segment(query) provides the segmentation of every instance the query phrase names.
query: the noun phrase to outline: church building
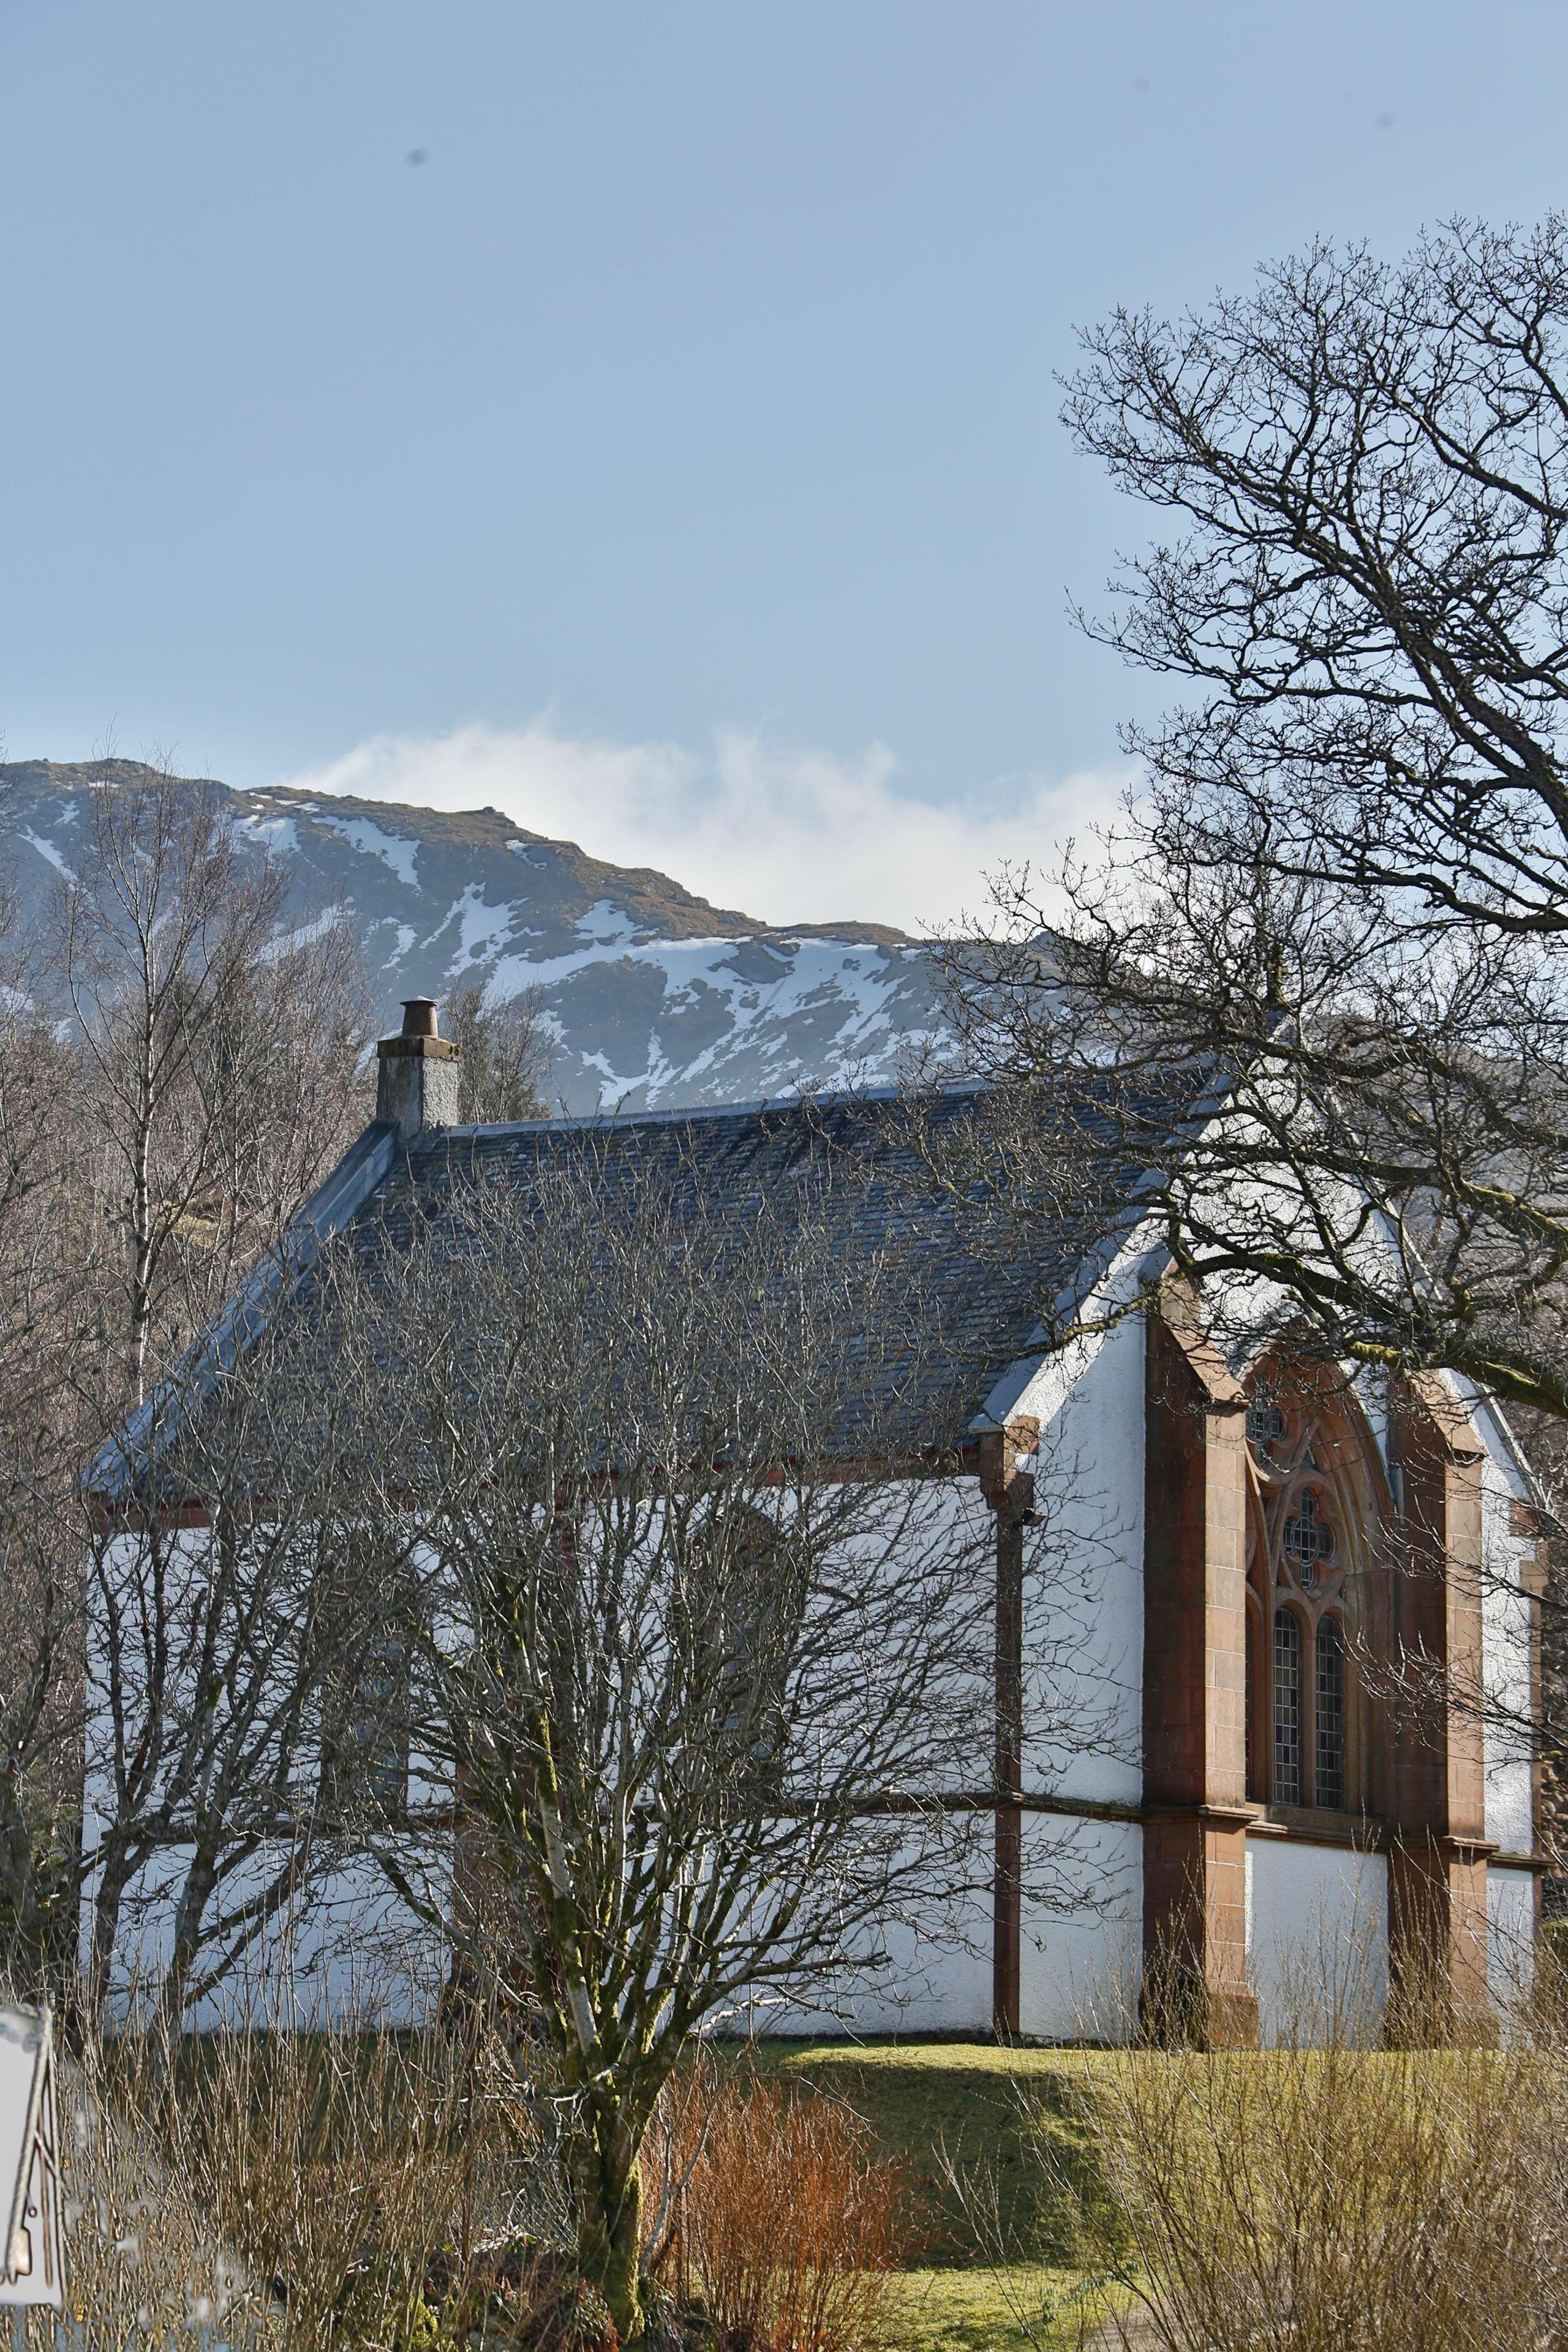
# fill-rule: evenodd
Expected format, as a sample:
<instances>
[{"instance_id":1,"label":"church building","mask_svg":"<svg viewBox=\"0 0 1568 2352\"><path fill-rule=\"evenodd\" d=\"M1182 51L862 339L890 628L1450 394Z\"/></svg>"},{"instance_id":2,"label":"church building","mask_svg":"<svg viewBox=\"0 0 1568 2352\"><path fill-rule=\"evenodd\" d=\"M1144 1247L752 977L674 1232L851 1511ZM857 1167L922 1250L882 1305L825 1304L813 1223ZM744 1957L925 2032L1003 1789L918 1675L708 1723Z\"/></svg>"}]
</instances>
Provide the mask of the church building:
<instances>
[{"instance_id":1,"label":"church building","mask_svg":"<svg viewBox=\"0 0 1568 2352\"><path fill-rule=\"evenodd\" d=\"M149 1430L169 1414L328 1244L384 1255L453 1188L479 1181L524 1188L578 1152L611 1150L645 1173L678 1152L721 1200L727 1184L754 1189L805 1153L831 1150L862 1165L845 1248L869 1218L912 1220L930 1265L931 1309L954 1334L952 1381L928 1382L910 1442L984 1511L995 1617L990 1885L963 1915L900 1939L851 2006L855 2029L1068 2039L1128 2024L1155 1968L1174 1961L1216 2040L1247 2042L1281 2032L1304 1954L1354 1950L1363 1997L1377 2005L1416 1974L1468 2005L1507 1997L1527 1979L1540 1906L1532 1721L1539 1706L1539 1597L1545 1564L1526 1472L1500 1413L1484 1396L1442 1375L1382 1387L1333 1366L1227 1359L1150 1240L1133 1227L1091 1270L1064 1266L1047 1231L1037 1252L973 1249L952 1195L930 1181L899 1125L897 1098L870 1096L475 1128L458 1124L456 1052L423 999L380 1049L377 1117L226 1316L94 1467L91 1481L103 1526L129 1525ZM1059 1755L1031 1721L1029 1549L1047 1464L1070 1466L1096 1559L1090 1648L1104 1738ZM1062 1351L1045 1345L1039 1303L1079 1279L1132 1307ZM1037 1860L1056 1853L1083 1887L1081 1910L1031 1901ZM937 1123L971 1115L974 1090L955 1087L928 1106ZM767 2029L822 2030L805 2008ZM322 1914L356 1900L352 1869Z\"/></svg>"}]
</instances>

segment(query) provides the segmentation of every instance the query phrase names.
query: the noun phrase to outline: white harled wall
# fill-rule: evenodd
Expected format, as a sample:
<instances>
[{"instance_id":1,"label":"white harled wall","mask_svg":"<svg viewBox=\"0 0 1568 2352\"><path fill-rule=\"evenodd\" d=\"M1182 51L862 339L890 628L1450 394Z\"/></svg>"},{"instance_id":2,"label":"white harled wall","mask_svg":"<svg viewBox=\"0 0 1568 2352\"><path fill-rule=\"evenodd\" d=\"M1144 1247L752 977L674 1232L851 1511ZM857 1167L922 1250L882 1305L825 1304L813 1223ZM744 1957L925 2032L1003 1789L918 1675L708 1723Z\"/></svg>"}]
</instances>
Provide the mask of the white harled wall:
<instances>
[{"instance_id":1,"label":"white harled wall","mask_svg":"<svg viewBox=\"0 0 1568 2352\"><path fill-rule=\"evenodd\" d=\"M363 1858L311 1880L279 1907L220 1985L191 2011L191 2022L201 2032L224 2024L253 2024L291 2011L300 2021L412 2024L424 2015L442 1979L440 1939L397 1898L376 1864ZM193 1856L190 1845L173 1845L133 1877L122 1900L110 2001L122 2011L154 1987L172 1947L175 1902ZM106 1745L101 1653L89 1646L89 1734L84 1790L83 1846L89 1866L79 1945L84 1962L92 1944L97 1885L91 1868L110 1809L110 1785L94 1754ZM228 1911L267 1889L287 1855L263 1850L226 1882L223 1902ZM181 1535L171 1551L170 1577L203 1575L208 1535L195 1528ZM110 1542L110 1572L129 1578L136 1567L141 1545L132 1536ZM439 1904L445 1890L439 1882L428 1890ZM411 1854L405 1859L411 1873L419 1867Z\"/></svg>"},{"instance_id":2,"label":"white harled wall","mask_svg":"<svg viewBox=\"0 0 1568 2352\"><path fill-rule=\"evenodd\" d=\"M1036 1486L1040 1523L1026 1532L1025 1786L1067 1806L1076 1798L1135 1806L1140 1793L1143 1438L1143 1325L1136 1318L1034 1379L1013 1408L1043 1423ZM1021 1998L1023 2031L1048 2039L1111 2032L1133 1996L1141 1935L1141 1834L1136 1824L1051 1811L1026 1815ZM417 2016L439 1966L432 1937L405 1911L370 1864L353 1864L314 1885L294 1912L279 1920L226 1988L202 2007L204 2026L277 2004L291 1953L300 2003L313 2015L374 2009L391 2021ZM991 1820L982 1815L975 1824L986 1884L920 1925L890 1927L884 1942L889 1962L825 2008L765 2004L752 2022L773 2032L988 2032L992 2021ZM173 1896L187 1857L176 1849L135 1885L125 1910L118 1973L121 1993L154 1971L169 1943ZM990 1576L992 1520L973 1479L952 1481L942 1506L955 1523L984 1519ZM102 1790L89 1777L86 1793L88 1845L94 1843ZM186 1543L192 1572L199 1572L203 1536ZM90 1885L82 1934L91 1934Z\"/></svg>"},{"instance_id":3,"label":"white harled wall","mask_svg":"<svg viewBox=\"0 0 1568 2352\"><path fill-rule=\"evenodd\" d=\"M1489 1451L1483 1466L1483 1676L1488 1698L1484 1737L1486 1834L1506 1853L1529 1853L1532 1846L1531 1743L1528 1727L1531 1701L1531 1603L1521 1583L1523 1559L1531 1539L1513 1531L1513 1506L1521 1483L1496 1451Z\"/></svg>"},{"instance_id":4,"label":"white harled wall","mask_svg":"<svg viewBox=\"0 0 1568 2352\"><path fill-rule=\"evenodd\" d=\"M1484 1745L1486 1833L1505 1857L1488 1868L1488 1984L1492 1997L1505 2012L1528 1998L1534 1981L1536 1887L1533 1873L1507 1866L1506 1856L1531 1854L1534 1846L1531 1738L1533 1605L1523 1586L1523 1567L1533 1538L1515 1528L1515 1503L1527 1499L1527 1490L1495 1410L1471 1405L1488 1448L1483 1472L1483 1677L1486 1692Z\"/></svg>"},{"instance_id":5,"label":"white harled wall","mask_svg":"<svg viewBox=\"0 0 1568 2352\"><path fill-rule=\"evenodd\" d=\"M1073 1798L1136 1807L1142 1795L1145 1381L1145 1324L1138 1316L1042 1369L1015 1410L1040 1419L1038 1573L1026 1591L1024 1787L1069 1805ZM1135 2003L1142 1949L1142 1830L1136 1822L1039 1811L1026 1815L1019 2016L1022 2032L1043 2039L1115 2038Z\"/></svg>"},{"instance_id":6,"label":"white harled wall","mask_svg":"<svg viewBox=\"0 0 1568 2352\"><path fill-rule=\"evenodd\" d=\"M1037 1417L1042 1431L1035 1483L1038 1524L1026 1531L1024 1785L1067 1809L1025 1814L1019 2021L1024 2034L1043 2039L1107 2038L1123 2028L1135 2000L1142 1934L1142 1834L1138 1823L1072 1814L1072 1799L1133 1807L1141 1797L1144 1325L1135 1318L1021 1385L1006 1417ZM780 2034L990 2032L993 2020L993 1906L990 1885L924 1922L919 1934L895 1927L885 1939L891 1965L844 1987L830 2007L770 2004L747 2011L751 2029ZM989 1876L992 1822L982 1815L983 1864ZM973 1503L979 1489L968 1480L955 1483Z\"/></svg>"},{"instance_id":7,"label":"white harled wall","mask_svg":"<svg viewBox=\"0 0 1568 2352\"><path fill-rule=\"evenodd\" d=\"M259 1932L219 1984L189 2009L187 2022L199 2032L224 2026L254 2030L290 2021L314 2030L333 2025L404 2028L429 2015L445 1974L440 1939L408 1912L373 1861L351 1862L306 1887ZM191 1850L175 1847L132 1882L122 1913L110 2013L123 2014L154 1996L172 1940L174 1900ZM233 1902L268 1885L275 1864L264 1852L226 1887L226 1900Z\"/></svg>"},{"instance_id":8,"label":"white harled wall","mask_svg":"<svg viewBox=\"0 0 1568 2352\"><path fill-rule=\"evenodd\" d=\"M1268 2044L1319 2039L1335 2026L1357 2039L1373 2034L1386 2005L1388 1984L1388 1867L1384 1854L1340 1846L1317 1846L1265 1835L1248 1835L1246 1862L1246 1927L1248 1979L1258 2000L1259 2036Z\"/></svg>"},{"instance_id":9,"label":"white harled wall","mask_svg":"<svg viewBox=\"0 0 1568 2352\"><path fill-rule=\"evenodd\" d=\"M1118 2041L1134 2024L1142 1958L1142 1832L1137 1822L1075 1821L1036 1813L1026 1819L1024 1840L1026 1891L1020 1964L1019 2025L1024 2035L1046 2041ZM1078 1900L1063 1905L1028 1897L1030 1879L1076 1890Z\"/></svg>"},{"instance_id":10,"label":"white harled wall","mask_svg":"<svg viewBox=\"0 0 1568 2352\"><path fill-rule=\"evenodd\" d=\"M1488 1872L1488 1990L1505 2015L1528 1999L1533 1985L1536 1892L1534 1873L1490 1865Z\"/></svg>"}]
</instances>

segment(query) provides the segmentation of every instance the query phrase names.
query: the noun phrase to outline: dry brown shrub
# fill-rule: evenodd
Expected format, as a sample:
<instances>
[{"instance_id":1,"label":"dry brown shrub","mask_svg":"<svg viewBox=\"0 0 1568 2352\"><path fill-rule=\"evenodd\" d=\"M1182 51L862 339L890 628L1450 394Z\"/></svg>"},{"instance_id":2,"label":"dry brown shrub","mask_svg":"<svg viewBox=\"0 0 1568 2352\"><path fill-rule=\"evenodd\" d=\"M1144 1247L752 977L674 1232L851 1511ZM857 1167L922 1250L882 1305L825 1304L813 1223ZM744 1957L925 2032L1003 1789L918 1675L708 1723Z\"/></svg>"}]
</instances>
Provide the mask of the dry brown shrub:
<instances>
[{"instance_id":1,"label":"dry brown shrub","mask_svg":"<svg viewBox=\"0 0 1568 2352\"><path fill-rule=\"evenodd\" d=\"M649 2215L668 2214L668 2239L658 2265L660 2283L681 2306L703 2309L737 2338L781 2352L842 2352L875 2341L883 2332L889 2277L907 2259L917 2239L908 2183L901 2168L881 2158L865 2119L829 2095L770 2084L749 2066L719 2067L704 2053L688 2075L651 2158Z\"/></svg>"}]
</instances>

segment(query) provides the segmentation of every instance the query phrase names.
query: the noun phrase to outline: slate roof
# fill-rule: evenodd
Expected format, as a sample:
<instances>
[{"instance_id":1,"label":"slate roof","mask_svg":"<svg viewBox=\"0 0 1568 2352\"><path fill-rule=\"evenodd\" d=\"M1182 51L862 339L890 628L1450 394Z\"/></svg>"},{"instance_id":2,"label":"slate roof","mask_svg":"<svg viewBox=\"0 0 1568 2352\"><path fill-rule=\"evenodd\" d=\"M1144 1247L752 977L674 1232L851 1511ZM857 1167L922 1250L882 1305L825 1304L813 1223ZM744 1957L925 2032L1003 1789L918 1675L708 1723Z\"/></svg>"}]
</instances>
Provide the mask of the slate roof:
<instances>
[{"instance_id":1,"label":"slate roof","mask_svg":"<svg viewBox=\"0 0 1568 2352\"><path fill-rule=\"evenodd\" d=\"M287 1263L268 1262L89 1473L89 1486L107 1502L127 1498L156 1418L167 1429L267 1317L308 1316L323 1244L350 1252L374 1279L395 1278L396 1262L465 1189L489 1181L521 1196L590 1151L607 1203L651 1181L738 1234L763 1199L810 1198L837 1250L868 1264L890 1249L917 1269L923 1328L896 1405L900 1444L911 1453L938 1453L970 1444L988 1401L1019 1365L1032 1370L1043 1349L1042 1311L1084 1279L1086 1235L1096 1228L1071 1183L1055 1192L1058 1213L1009 1222L952 1196L934 1181L902 1097L886 1091L810 1100L430 1130L404 1150L391 1128L372 1126L308 1208L291 1234ZM930 1141L962 1145L958 1126L981 1115L984 1094L969 1085L922 1096L917 1116ZM1136 1171L1127 1171L1101 1224L1124 1225Z\"/></svg>"}]
</instances>

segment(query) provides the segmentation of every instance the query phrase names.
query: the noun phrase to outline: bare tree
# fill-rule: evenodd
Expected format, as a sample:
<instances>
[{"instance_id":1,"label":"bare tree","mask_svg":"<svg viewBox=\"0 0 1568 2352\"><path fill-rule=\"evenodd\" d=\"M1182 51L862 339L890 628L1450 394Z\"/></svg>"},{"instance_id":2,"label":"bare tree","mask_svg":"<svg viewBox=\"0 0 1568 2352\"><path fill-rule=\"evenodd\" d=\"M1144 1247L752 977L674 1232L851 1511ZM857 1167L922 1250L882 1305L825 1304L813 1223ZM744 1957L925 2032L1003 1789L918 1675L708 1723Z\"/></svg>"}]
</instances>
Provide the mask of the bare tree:
<instances>
[{"instance_id":1,"label":"bare tree","mask_svg":"<svg viewBox=\"0 0 1568 2352\"><path fill-rule=\"evenodd\" d=\"M366 1370L352 1278L317 1289L309 1339L331 1348L334 1378L323 1383L287 1328L285 1280L254 1293L240 1325L221 1326L187 1367L163 1413L132 1425L124 1452L100 1457L95 1475L104 1500L92 1541L86 1730L91 1998L100 2003L113 1985L116 1964L156 1921L160 1938L152 1977L173 2022L218 1986L270 1924L305 1906L320 1874L342 1857L345 1826L361 1810L357 1788L384 1732L371 1681L387 1631L384 1595L395 1589L409 1531L365 1520L362 1500Z\"/></svg>"},{"instance_id":2,"label":"bare tree","mask_svg":"<svg viewBox=\"0 0 1568 2352\"><path fill-rule=\"evenodd\" d=\"M119 1310L124 1373L110 1393L141 1402L151 1370L222 1304L245 1269L280 1232L345 1140L354 1064L364 1042L365 1005L351 925L331 914L292 937L283 932L284 877L263 855L242 858L232 823L212 793L157 771L142 782L100 785L91 795L89 842L61 905L58 954L84 1073L82 1110L99 1146L105 1214L124 1234Z\"/></svg>"},{"instance_id":3,"label":"bare tree","mask_svg":"<svg viewBox=\"0 0 1568 2352\"><path fill-rule=\"evenodd\" d=\"M14 1980L33 1984L68 1963L74 1906L80 1765L81 1598L77 1380L81 1350L91 1344L90 1286L82 1277L95 1238L73 1181L79 1173L77 1066L32 992L36 944L19 924L14 898L0 884L0 1958Z\"/></svg>"},{"instance_id":4,"label":"bare tree","mask_svg":"<svg viewBox=\"0 0 1568 2352\"><path fill-rule=\"evenodd\" d=\"M1066 1143L1137 1195L1178 1269L1303 1336L1311 1352L1401 1373L1445 1367L1503 1398L1568 1414L1568 797L1563 713L1568 674L1568 223L1555 215L1533 231L1452 224L1395 267L1325 245L1265 270L1252 290L1173 321L1122 311L1085 337L1087 360L1067 386L1066 423L1121 487L1171 520L1169 534L1121 566L1111 616L1084 625L1137 663L1194 689L1165 719L1127 734L1146 782L1119 830L1050 877L1020 867L996 877L990 936L947 954L970 1063L1017 1089L1047 1152Z\"/></svg>"},{"instance_id":5,"label":"bare tree","mask_svg":"<svg viewBox=\"0 0 1568 2352\"><path fill-rule=\"evenodd\" d=\"M467 982L449 992L443 1003L447 1034L459 1046L459 1119L464 1123L495 1123L548 1117L549 1106L544 1093L551 1062L551 1045L543 1023L541 991L528 988L510 997L494 1000L479 983Z\"/></svg>"},{"instance_id":6,"label":"bare tree","mask_svg":"<svg viewBox=\"0 0 1568 2352\"><path fill-rule=\"evenodd\" d=\"M287 931L280 874L261 856L240 856L231 822L210 793L163 772L100 788L51 937L18 940L0 1008L0 1114L9 1143L10 1195L0 1245L15 1320L4 1349L9 1463L6 1607L15 1622L0 1697L0 1823L5 1857L0 1882L16 1938L35 1953L47 1918L67 1940L84 1871L98 1876L99 1980L121 1896L153 1852L192 1855L181 1915L202 1926L217 1883L203 1886L197 1789L224 1811L226 1839L261 1805L262 1751L244 1743L245 1641L254 1640L258 1592L276 1588L236 1538L218 1549L227 1564L198 1598L188 1576L171 1580L168 1530L151 1535L145 1558L128 1559L124 1523L84 1510L80 1467L140 1406L153 1414L153 1451L163 1426L150 1399L157 1376L272 1246L346 1140L365 1014L353 932L340 913ZM84 1746L97 1801L90 1856L78 1841ZM176 1982L192 1961L184 1927L176 1937ZM255 1786L238 1794L237 1756ZM58 991L72 1018L59 1032Z\"/></svg>"},{"instance_id":7,"label":"bare tree","mask_svg":"<svg viewBox=\"0 0 1568 2352\"><path fill-rule=\"evenodd\" d=\"M385 1305L367 1362L381 1364L378 1517L411 1532L402 1556L419 1564L407 1605L411 1812L379 1842L387 1871L414 1910L454 1937L468 1979L515 2020L533 2020L556 2069L580 2262L629 2336L639 2326L639 2245L657 2251L668 2216L643 2214L638 2155L660 2094L693 2031L754 2004L791 2000L830 2008L882 1959L900 1926L939 1935L948 1904L991 1884L997 1538L991 1510L928 1432L931 1383L961 1390L976 1367L929 1313L918 1223L867 1250L810 1155L768 1197L719 1198L679 1154L641 1169L605 1141L540 1162L527 1185L457 1185L409 1251L396 1245L366 1276ZM1057 1767L1110 1744L1108 1684L1091 1632L1094 1536L1055 1543L1041 1465L1027 1574L1036 1738ZM420 1817L459 1824L456 1895L437 1845L425 1877L409 1862ZM1086 1899L1067 1847L1029 1890L1047 1908Z\"/></svg>"}]
</instances>

